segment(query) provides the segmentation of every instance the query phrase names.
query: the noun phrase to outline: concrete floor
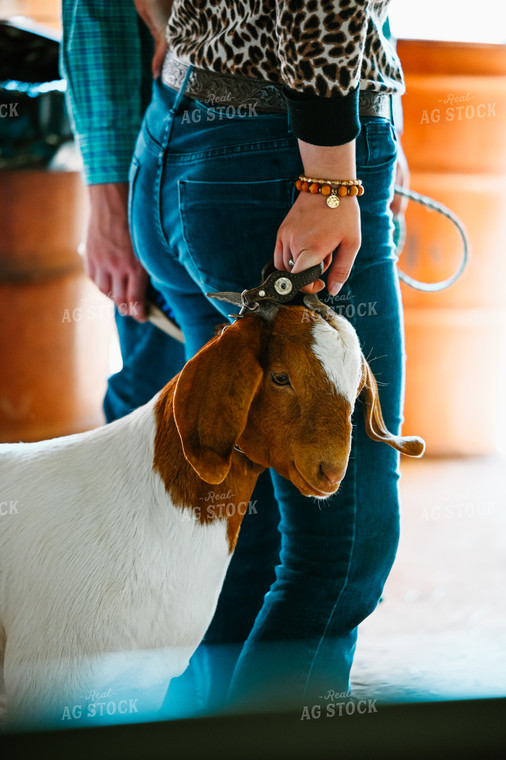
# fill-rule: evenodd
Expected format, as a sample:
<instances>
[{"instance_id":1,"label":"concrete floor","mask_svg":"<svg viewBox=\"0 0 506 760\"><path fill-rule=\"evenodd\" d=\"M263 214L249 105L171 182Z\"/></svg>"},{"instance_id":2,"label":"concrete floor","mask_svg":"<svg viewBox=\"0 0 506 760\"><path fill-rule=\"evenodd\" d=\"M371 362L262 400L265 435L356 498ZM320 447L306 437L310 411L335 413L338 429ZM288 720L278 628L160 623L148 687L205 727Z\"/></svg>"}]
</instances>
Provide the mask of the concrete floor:
<instances>
[{"instance_id":1,"label":"concrete floor","mask_svg":"<svg viewBox=\"0 0 506 760\"><path fill-rule=\"evenodd\" d=\"M385 588L383 600L373 614L361 626L352 677L354 694L372 696L387 702L506 696L506 457L498 454L484 458L403 460L401 486L402 510L402 534L397 558Z\"/></svg>"}]
</instances>

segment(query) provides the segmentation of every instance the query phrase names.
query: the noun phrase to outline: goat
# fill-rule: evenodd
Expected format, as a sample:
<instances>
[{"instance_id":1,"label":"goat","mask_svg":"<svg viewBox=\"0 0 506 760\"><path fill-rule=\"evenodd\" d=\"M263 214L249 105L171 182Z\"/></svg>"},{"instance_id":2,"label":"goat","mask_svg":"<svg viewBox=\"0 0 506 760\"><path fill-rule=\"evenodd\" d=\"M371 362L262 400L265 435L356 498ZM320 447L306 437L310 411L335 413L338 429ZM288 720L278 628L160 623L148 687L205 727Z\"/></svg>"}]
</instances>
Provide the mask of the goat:
<instances>
[{"instance_id":1,"label":"goat","mask_svg":"<svg viewBox=\"0 0 506 760\"><path fill-rule=\"evenodd\" d=\"M211 621L248 502L259 473L272 466L304 495L323 499L336 492L345 473L351 446L351 416L358 394L364 394L366 433L410 456L422 456L424 445L422 439L392 436L383 422L375 378L361 351L354 327L315 299L320 311L289 305L248 313L228 326L201 349L151 401L120 420L84 433L36 443L0 445L1 500L16 500L16 513L0 519L0 665L3 660L8 713L29 720L38 715L58 719L83 693L121 676L132 653L145 653L145 663L156 659L165 688L170 679L182 673ZM212 498L216 485L227 499Z\"/></svg>"}]
</instances>

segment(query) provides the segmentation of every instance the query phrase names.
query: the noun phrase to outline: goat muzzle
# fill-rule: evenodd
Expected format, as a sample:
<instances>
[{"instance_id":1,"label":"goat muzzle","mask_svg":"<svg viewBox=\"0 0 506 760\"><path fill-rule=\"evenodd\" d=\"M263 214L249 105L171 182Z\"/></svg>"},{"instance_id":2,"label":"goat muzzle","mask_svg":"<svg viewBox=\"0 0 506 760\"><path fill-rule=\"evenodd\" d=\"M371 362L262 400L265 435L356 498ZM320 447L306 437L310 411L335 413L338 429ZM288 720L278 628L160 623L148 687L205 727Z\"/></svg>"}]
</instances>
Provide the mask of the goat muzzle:
<instances>
[{"instance_id":1,"label":"goat muzzle","mask_svg":"<svg viewBox=\"0 0 506 760\"><path fill-rule=\"evenodd\" d=\"M328 480L329 484L333 486L338 485L344 478L346 472L347 466L341 467L342 466L337 466L327 462L322 462L319 468L320 474Z\"/></svg>"}]
</instances>

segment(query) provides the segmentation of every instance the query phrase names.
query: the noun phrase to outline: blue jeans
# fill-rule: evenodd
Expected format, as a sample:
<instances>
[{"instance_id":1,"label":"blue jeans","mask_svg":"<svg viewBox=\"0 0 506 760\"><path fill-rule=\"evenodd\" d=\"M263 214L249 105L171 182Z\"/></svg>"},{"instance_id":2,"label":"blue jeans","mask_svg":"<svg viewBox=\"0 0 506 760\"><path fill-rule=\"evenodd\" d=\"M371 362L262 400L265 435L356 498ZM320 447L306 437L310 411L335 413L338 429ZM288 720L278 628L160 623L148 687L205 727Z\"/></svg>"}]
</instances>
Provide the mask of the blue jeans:
<instances>
[{"instance_id":1,"label":"blue jeans","mask_svg":"<svg viewBox=\"0 0 506 760\"><path fill-rule=\"evenodd\" d=\"M151 399L167 382L179 372L184 365L185 359L184 349L182 344L150 323L140 323L132 317L123 316L115 309L115 318L123 364L121 369L109 377L103 405L105 417L108 423L120 418Z\"/></svg>"},{"instance_id":2,"label":"blue jeans","mask_svg":"<svg viewBox=\"0 0 506 760\"><path fill-rule=\"evenodd\" d=\"M103 406L107 423L122 417L149 400L171 379L181 370L185 362L185 352L182 344L149 322L140 323L132 317L124 316L115 307L115 317L122 359L122 368L108 378L108 384ZM170 307L159 293L153 288L152 283L148 282L146 296L173 319L174 315Z\"/></svg>"},{"instance_id":3,"label":"blue jeans","mask_svg":"<svg viewBox=\"0 0 506 760\"><path fill-rule=\"evenodd\" d=\"M170 686L166 702L167 716L177 713L177 700L199 695L207 711L217 707L228 691L228 710L304 705L330 689L347 691L359 624L375 609L395 557L399 534L398 493L399 461L397 451L366 436L359 402L354 417L353 446L347 474L338 493L323 503L302 496L291 483L272 472L263 475L253 496L255 511L246 515L214 617L203 642L192 659L188 672ZM185 332L187 359L212 337L216 325L228 319L235 307L206 298L209 291L239 291L259 284L262 266L272 259L277 230L295 200L294 179L303 171L296 141L285 115L226 114L190 99L156 81L132 162L130 212L135 251ZM363 117L357 144L357 176L363 180L365 193L361 200L362 245L346 285L336 298L326 301L355 325L363 350L377 378L384 417L389 429L397 434L401 421L404 361L401 305L392 237L393 227L389 205L392 197L397 146L393 125L381 117Z\"/></svg>"}]
</instances>

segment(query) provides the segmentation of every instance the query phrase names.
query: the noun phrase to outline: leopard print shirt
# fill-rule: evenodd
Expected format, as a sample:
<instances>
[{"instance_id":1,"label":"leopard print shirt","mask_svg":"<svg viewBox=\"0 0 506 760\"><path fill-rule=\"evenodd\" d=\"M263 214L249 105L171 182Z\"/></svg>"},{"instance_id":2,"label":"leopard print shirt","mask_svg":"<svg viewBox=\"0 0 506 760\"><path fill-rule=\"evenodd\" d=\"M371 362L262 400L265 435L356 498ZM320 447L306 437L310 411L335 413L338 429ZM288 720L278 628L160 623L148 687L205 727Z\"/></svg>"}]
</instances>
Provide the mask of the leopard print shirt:
<instances>
[{"instance_id":1,"label":"leopard print shirt","mask_svg":"<svg viewBox=\"0 0 506 760\"><path fill-rule=\"evenodd\" d=\"M402 93L405 87L399 59L382 32L390 0L249 0L174 0L167 28L167 40L172 54L184 63L226 74L234 74L263 79L282 84L299 95L325 98L348 95L356 88L392 93Z\"/></svg>"}]
</instances>

